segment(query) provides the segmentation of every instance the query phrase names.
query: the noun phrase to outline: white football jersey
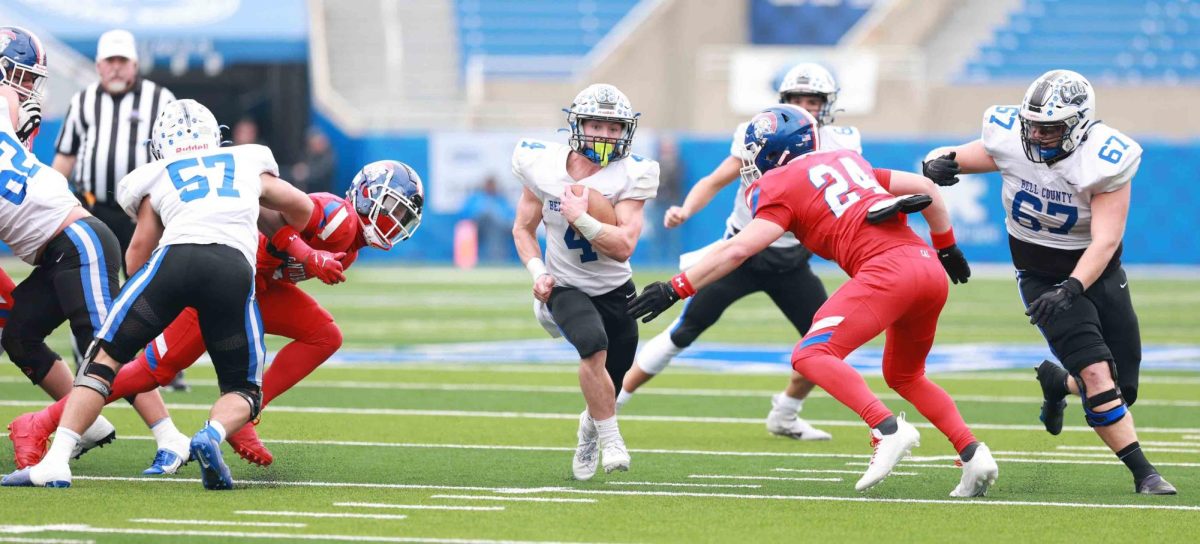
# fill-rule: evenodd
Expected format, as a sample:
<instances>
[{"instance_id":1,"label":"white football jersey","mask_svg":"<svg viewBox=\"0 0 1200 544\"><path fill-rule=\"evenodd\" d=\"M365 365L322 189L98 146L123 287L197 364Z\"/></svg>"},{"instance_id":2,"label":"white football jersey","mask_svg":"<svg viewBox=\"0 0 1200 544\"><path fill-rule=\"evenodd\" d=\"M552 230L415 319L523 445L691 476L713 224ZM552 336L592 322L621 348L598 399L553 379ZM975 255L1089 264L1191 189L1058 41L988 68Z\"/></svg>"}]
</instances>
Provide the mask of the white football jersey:
<instances>
[{"instance_id":1,"label":"white football jersey","mask_svg":"<svg viewBox=\"0 0 1200 544\"><path fill-rule=\"evenodd\" d=\"M849 149L861 153L861 135L857 128L827 125L819 127L818 136L818 150L823 151ZM744 193L747 186L739 181L739 185L732 212L726 222L725 238L731 237L738 231L742 230L753 218L746 202ZM744 142L748 121L738 125L731 142L730 155L739 160L749 159ZM769 247L778 248L793 247L800 244L792 232L786 232L780 238L772 243Z\"/></svg>"},{"instance_id":2,"label":"white football jersey","mask_svg":"<svg viewBox=\"0 0 1200 544\"><path fill-rule=\"evenodd\" d=\"M548 272L555 278L556 284L577 288L589 296L597 296L610 292L631 279L632 271L628 262L619 262L593 249L590 243L570 227L560 210L560 199L567 186L578 183L598 191L614 204L622 200L647 200L656 197L659 180L659 166L656 161L632 154L624 159L611 163L590 177L577 181L567 173L566 164L571 148L563 144L533 140L522 140L514 150L512 158L513 174L534 194L543 202L542 214L546 231L547 247L545 257Z\"/></svg>"},{"instance_id":3,"label":"white football jersey","mask_svg":"<svg viewBox=\"0 0 1200 544\"><path fill-rule=\"evenodd\" d=\"M270 149L261 145L247 144L158 160L137 168L122 179L117 188L118 202L127 213L135 218L142 199L148 196L153 209L158 213L165 228L158 247L180 244L223 244L241 251L253 268L258 245L257 221L262 190L261 174L267 173L278 176L278 166Z\"/></svg>"},{"instance_id":4,"label":"white football jersey","mask_svg":"<svg viewBox=\"0 0 1200 544\"><path fill-rule=\"evenodd\" d=\"M0 99L0 179L5 180L0 187L0 237L10 248L16 256L31 265L36 265L35 256L46 244L73 208L81 205L72 193L65 177L47 165L39 162L32 152L22 146L11 123L7 101Z\"/></svg>"},{"instance_id":5,"label":"white football jersey","mask_svg":"<svg viewBox=\"0 0 1200 544\"><path fill-rule=\"evenodd\" d=\"M1140 164L1142 149L1136 141L1107 125L1097 124L1090 130L1085 141L1069 156L1049 166L1044 163L1034 163L1026 157L1020 134L1019 106L993 106L984 113L981 140L988 154L995 160L1003 179L1002 199L1008 233L1018 240L1045 247L1069 250L1084 250L1091 242L1091 200L1094 195L1117 190L1132 180Z\"/></svg>"}]
</instances>

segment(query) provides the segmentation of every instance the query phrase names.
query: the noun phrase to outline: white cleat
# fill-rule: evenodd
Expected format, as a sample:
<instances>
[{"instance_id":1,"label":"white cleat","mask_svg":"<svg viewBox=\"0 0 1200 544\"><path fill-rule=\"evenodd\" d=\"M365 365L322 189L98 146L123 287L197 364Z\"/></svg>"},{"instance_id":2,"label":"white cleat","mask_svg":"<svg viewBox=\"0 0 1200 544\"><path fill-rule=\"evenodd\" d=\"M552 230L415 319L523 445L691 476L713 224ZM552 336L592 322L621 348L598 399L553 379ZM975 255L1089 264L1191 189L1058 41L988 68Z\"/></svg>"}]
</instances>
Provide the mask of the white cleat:
<instances>
[{"instance_id":1,"label":"white cleat","mask_svg":"<svg viewBox=\"0 0 1200 544\"><path fill-rule=\"evenodd\" d=\"M0 485L6 486L67 488L71 487L72 474L68 463L49 463L43 462L33 466L19 470L6 476L0 481Z\"/></svg>"},{"instance_id":2,"label":"white cleat","mask_svg":"<svg viewBox=\"0 0 1200 544\"><path fill-rule=\"evenodd\" d=\"M614 471L628 471L630 466L631 459L626 446L622 438L618 436L615 440L605 443L602 450L603 466L606 473L610 473Z\"/></svg>"},{"instance_id":3,"label":"white cleat","mask_svg":"<svg viewBox=\"0 0 1200 544\"><path fill-rule=\"evenodd\" d=\"M962 476L960 482L950 494L951 497L978 497L985 496L989 486L994 484L998 476L998 466L986 444L981 443L977 448L971 460L967 462L962 462Z\"/></svg>"},{"instance_id":4,"label":"white cleat","mask_svg":"<svg viewBox=\"0 0 1200 544\"><path fill-rule=\"evenodd\" d=\"M102 447L114 441L116 437L116 432L115 427L101 414L90 427L81 434L80 438L72 452L71 459L77 459L84 454L93 448Z\"/></svg>"},{"instance_id":5,"label":"white cleat","mask_svg":"<svg viewBox=\"0 0 1200 544\"><path fill-rule=\"evenodd\" d=\"M814 427L806 421L795 414L772 410L768 415L766 422L767 429L771 434L805 441L826 441L832 439L832 434Z\"/></svg>"},{"instance_id":6,"label":"white cleat","mask_svg":"<svg viewBox=\"0 0 1200 544\"><path fill-rule=\"evenodd\" d=\"M905 415L902 413L896 417L897 423L897 431L889 435L883 435L876 429L871 429L872 444L874 451L867 470L855 486L856 491L862 492L876 485L884 480L901 459L910 454L912 448L918 446L920 437L918 430L906 421Z\"/></svg>"},{"instance_id":7,"label":"white cleat","mask_svg":"<svg viewBox=\"0 0 1200 544\"><path fill-rule=\"evenodd\" d=\"M573 458L572 467L573 475L576 480L584 481L589 480L593 477L598 467L600 454L598 440L598 432L586 409L580 415L579 429L577 433L578 439L577 449Z\"/></svg>"}]
</instances>

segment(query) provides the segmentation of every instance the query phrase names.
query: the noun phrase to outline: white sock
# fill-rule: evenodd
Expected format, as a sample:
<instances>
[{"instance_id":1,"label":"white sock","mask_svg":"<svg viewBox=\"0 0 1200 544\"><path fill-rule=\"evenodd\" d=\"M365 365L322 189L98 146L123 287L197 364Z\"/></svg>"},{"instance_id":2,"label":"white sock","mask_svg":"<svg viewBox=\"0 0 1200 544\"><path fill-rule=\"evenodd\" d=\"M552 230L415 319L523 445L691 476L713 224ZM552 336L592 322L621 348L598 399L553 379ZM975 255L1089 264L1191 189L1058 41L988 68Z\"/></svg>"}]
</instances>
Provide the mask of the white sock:
<instances>
[{"instance_id":1,"label":"white sock","mask_svg":"<svg viewBox=\"0 0 1200 544\"><path fill-rule=\"evenodd\" d=\"M177 443L182 439L186 440L187 437L182 434L177 428L170 417L166 417L154 423L150 428L157 444L160 450L173 443Z\"/></svg>"},{"instance_id":2,"label":"white sock","mask_svg":"<svg viewBox=\"0 0 1200 544\"><path fill-rule=\"evenodd\" d=\"M627 403L631 398L634 393L626 391L622 388L618 394L616 401L616 409L619 411L623 406L626 402Z\"/></svg>"},{"instance_id":3,"label":"white sock","mask_svg":"<svg viewBox=\"0 0 1200 544\"><path fill-rule=\"evenodd\" d=\"M666 368L673 358L685 349L677 346L670 339L670 327L644 344L637 356L636 363L646 374L656 375Z\"/></svg>"},{"instance_id":4,"label":"white sock","mask_svg":"<svg viewBox=\"0 0 1200 544\"><path fill-rule=\"evenodd\" d=\"M615 440L621 440L616 415L604 420L594 420L598 432L601 445L610 443Z\"/></svg>"},{"instance_id":5,"label":"white sock","mask_svg":"<svg viewBox=\"0 0 1200 544\"><path fill-rule=\"evenodd\" d=\"M773 408L778 411L793 414L799 412L802 408L804 400L791 397L786 392L782 392L775 395L774 398Z\"/></svg>"},{"instance_id":6,"label":"white sock","mask_svg":"<svg viewBox=\"0 0 1200 544\"><path fill-rule=\"evenodd\" d=\"M80 439L80 435L65 427L59 426L56 430L52 444L48 452L42 462L63 463L69 463L70 458L73 451Z\"/></svg>"},{"instance_id":7,"label":"white sock","mask_svg":"<svg viewBox=\"0 0 1200 544\"><path fill-rule=\"evenodd\" d=\"M226 439L227 433L225 429L221 423L215 420L209 420L206 425L218 433L218 442L222 442Z\"/></svg>"}]
</instances>

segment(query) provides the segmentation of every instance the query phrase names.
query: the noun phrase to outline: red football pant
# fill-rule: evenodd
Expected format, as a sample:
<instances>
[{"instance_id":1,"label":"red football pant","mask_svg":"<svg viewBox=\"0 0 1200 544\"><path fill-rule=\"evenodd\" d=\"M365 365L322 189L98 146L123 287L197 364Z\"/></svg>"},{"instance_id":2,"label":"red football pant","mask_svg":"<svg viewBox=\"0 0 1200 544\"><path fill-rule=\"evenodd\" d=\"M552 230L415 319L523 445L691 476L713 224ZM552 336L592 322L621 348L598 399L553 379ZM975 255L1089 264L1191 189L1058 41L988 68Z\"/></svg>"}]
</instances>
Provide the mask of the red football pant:
<instances>
[{"instance_id":1,"label":"red football pant","mask_svg":"<svg viewBox=\"0 0 1200 544\"><path fill-rule=\"evenodd\" d=\"M958 452L975 440L949 394L925 377L925 360L933 344L938 318L947 298L948 280L933 250L926 246L909 245L888 250L865 263L854 277L836 291L814 316L813 326L793 351L793 368L858 414L872 428L893 414L871 391L862 376L843 360L848 354L886 330L886 340L882 361L883 375L888 385L906 400L947 437Z\"/></svg>"},{"instance_id":2,"label":"red football pant","mask_svg":"<svg viewBox=\"0 0 1200 544\"><path fill-rule=\"evenodd\" d=\"M263 376L263 406L292 387L330 357L342 345L342 336L331 315L310 296L294 284L280 281L267 281L267 288L256 292L265 333L294 339L278 352ZM144 352L118 372L107 402L149 391L158 386L169 384L179 372L191 366L206 351L195 310L187 307L166 330L152 341ZM65 398L47 409L56 425L65 405Z\"/></svg>"},{"instance_id":3,"label":"red football pant","mask_svg":"<svg viewBox=\"0 0 1200 544\"><path fill-rule=\"evenodd\" d=\"M5 327L11 311L13 303L12 293L15 288L15 284L9 275L0 267L0 331Z\"/></svg>"}]
</instances>

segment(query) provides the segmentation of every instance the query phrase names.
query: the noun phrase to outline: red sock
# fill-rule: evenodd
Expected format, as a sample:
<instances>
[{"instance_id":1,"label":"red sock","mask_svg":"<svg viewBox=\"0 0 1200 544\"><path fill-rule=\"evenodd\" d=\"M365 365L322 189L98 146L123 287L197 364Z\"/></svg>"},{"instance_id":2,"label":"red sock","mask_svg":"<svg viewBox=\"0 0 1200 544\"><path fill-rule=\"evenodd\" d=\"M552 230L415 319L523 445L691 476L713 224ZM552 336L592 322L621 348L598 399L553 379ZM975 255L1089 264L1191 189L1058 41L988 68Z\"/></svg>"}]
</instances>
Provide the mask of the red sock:
<instances>
[{"instance_id":1,"label":"red sock","mask_svg":"<svg viewBox=\"0 0 1200 544\"><path fill-rule=\"evenodd\" d=\"M263 375L263 409L272 400L284 393L309 374L330 357L341 345L342 336L339 329L334 323L330 322L313 331L313 333L302 340L294 340L283 347L276 355L272 363Z\"/></svg>"},{"instance_id":2,"label":"red sock","mask_svg":"<svg viewBox=\"0 0 1200 544\"><path fill-rule=\"evenodd\" d=\"M793 368L843 404L857 413L872 429L893 414L871 391L860 374L844 361L832 355L809 350L797 350L793 355Z\"/></svg>"},{"instance_id":3,"label":"red sock","mask_svg":"<svg viewBox=\"0 0 1200 544\"><path fill-rule=\"evenodd\" d=\"M46 408L42 410L42 414L50 418L53 426L57 428L63 414L69 396L68 394Z\"/></svg>"},{"instance_id":4,"label":"red sock","mask_svg":"<svg viewBox=\"0 0 1200 544\"><path fill-rule=\"evenodd\" d=\"M961 452L965 447L976 440L960 414L954 401L943 389L922 375L893 387L893 389L912 405L941 432L948 438L957 452Z\"/></svg>"}]
</instances>

